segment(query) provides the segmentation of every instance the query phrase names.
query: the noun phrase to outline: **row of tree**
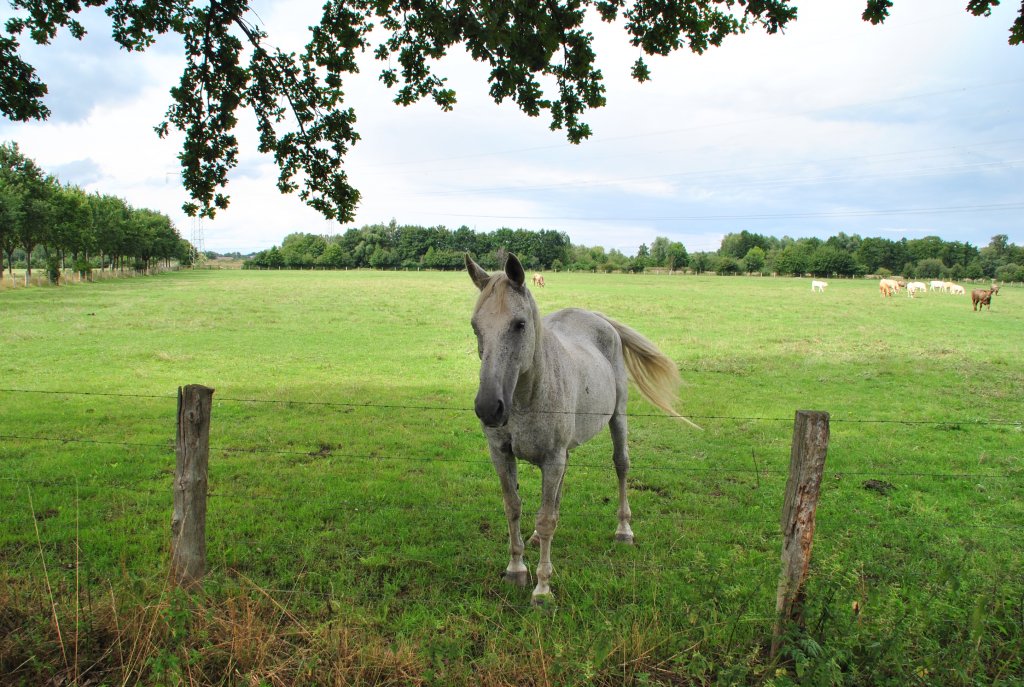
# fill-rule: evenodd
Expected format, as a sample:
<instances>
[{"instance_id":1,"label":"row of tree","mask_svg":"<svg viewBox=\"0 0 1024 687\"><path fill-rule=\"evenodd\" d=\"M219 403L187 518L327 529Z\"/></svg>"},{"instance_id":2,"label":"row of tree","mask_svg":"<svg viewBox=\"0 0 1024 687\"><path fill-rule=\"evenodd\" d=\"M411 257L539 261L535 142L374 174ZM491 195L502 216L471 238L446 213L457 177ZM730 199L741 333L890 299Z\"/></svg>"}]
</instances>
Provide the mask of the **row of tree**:
<instances>
[{"instance_id":1,"label":"row of tree","mask_svg":"<svg viewBox=\"0 0 1024 687\"><path fill-rule=\"evenodd\" d=\"M721 274L749 272L764 272L789 275L842 276L849 277L877 274L883 275L900 274L909 278L981 279L986 278L1014 281L1024 281L1024 248L1011 244L1006 234L994 235L988 245L979 249L967 242L945 241L935 236L913 239L866 238L841 232L825 240L814 238L793 239L788 237L781 239L743 231L725 236L717 253L691 257L690 267L696 271L714 271Z\"/></svg>"},{"instance_id":2,"label":"row of tree","mask_svg":"<svg viewBox=\"0 0 1024 687\"><path fill-rule=\"evenodd\" d=\"M1024 281L1024 248L1009 243L1007 235L997 235L982 249L960 241L947 242L937 237L910 239L863 238L841 232L825 240L817 238L775 238L745 231L725 235L718 251L689 253L683 244L660 236L649 246L643 243L631 257L618 250L572 244L565 232L502 229L480 234L464 226L452 231L444 227L399 226L393 221L387 225L379 224L350 229L341 235L290 234L277 246L254 255L244 266L251 269L336 269L365 267L380 269L462 269L464 253L470 252L484 268L499 269L507 252L515 252L529 269L640 272L650 270L710 272L726 275L742 273L855 277L870 274L898 274L913 278L981 279L990 278L1005 281Z\"/></svg>"},{"instance_id":3,"label":"row of tree","mask_svg":"<svg viewBox=\"0 0 1024 687\"><path fill-rule=\"evenodd\" d=\"M389 224L377 224L351 229L340 235L327 236L296 232L285 237L281 245L256 254L243 265L250 269L307 269L311 268L340 269L365 267L379 269L433 269L448 270L461 269L464 265L463 255L468 252L478 257L481 265L489 269L499 269L506 252L514 252L530 268L562 269L569 264L571 244L567 234L551 230L531 231L505 228L482 234L464 226L453 231L443 227L400 226L393 219Z\"/></svg>"},{"instance_id":4,"label":"row of tree","mask_svg":"<svg viewBox=\"0 0 1024 687\"><path fill-rule=\"evenodd\" d=\"M58 280L61 269L68 266L85 275L98 267L129 267L143 272L161 261L175 260L188 265L193 255L191 244L181 238L169 216L152 210L134 208L121 198L95 193L90 195L77 186L61 184L55 176L46 173L32 160L21 153L16 143L2 143L0 147L0 249L12 276L15 265L26 267L25 282L29 282L33 266L45 265L52 282Z\"/></svg>"}]
</instances>

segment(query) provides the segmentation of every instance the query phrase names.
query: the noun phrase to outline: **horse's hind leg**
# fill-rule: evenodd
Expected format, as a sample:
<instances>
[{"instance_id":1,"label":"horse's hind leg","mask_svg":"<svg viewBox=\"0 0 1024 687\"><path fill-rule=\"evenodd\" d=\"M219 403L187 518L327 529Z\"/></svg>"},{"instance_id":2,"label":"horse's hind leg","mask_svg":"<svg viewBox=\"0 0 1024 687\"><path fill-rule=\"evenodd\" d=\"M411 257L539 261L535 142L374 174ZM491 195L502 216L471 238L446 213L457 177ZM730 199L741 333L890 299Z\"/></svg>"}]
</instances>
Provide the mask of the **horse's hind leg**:
<instances>
[{"instance_id":1,"label":"horse's hind leg","mask_svg":"<svg viewBox=\"0 0 1024 687\"><path fill-rule=\"evenodd\" d=\"M631 511L627 496L627 476L630 464L627 441L627 421L625 413L617 413L611 419L609 424L613 445L613 459L618 479L619 493L618 526L615 533L615 539L620 542L633 543L634 537L631 527Z\"/></svg>"},{"instance_id":2,"label":"horse's hind leg","mask_svg":"<svg viewBox=\"0 0 1024 687\"><path fill-rule=\"evenodd\" d=\"M491 448L491 458L502 487L505 514L508 522L510 560L503 575L504 581L523 587L529 583L529 572L523 560L524 544L520 529L521 507L521 500L518 493L517 466L514 456Z\"/></svg>"}]
</instances>

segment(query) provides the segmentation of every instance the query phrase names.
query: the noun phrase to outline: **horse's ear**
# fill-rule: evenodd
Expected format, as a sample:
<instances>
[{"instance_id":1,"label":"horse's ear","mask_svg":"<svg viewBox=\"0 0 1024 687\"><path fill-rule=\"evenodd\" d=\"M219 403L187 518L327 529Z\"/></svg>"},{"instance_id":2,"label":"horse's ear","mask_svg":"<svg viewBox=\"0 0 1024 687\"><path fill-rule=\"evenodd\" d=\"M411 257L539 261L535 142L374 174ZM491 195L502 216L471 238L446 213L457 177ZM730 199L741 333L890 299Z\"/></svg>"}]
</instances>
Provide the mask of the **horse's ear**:
<instances>
[{"instance_id":1,"label":"horse's ear","mask_svg":"<svg viewBox=\"0 0 1024 687\"><path fill-rule=\"evenodd\" d=\"M525 271L520 261L513 253L509 253L505 263L504 269L507 276L514 286L518 288L522 287L525 283Z\"/></svg>"},{"instance_id":2,"label":"horse's ear","mask_svg":"<svg viewBox=\"0 0 1024 687\"><path fill-rule=\"evenodd\" d=\"M489 274L473 261L468 252L465 255L465 264L471 278L478 289L483 290L490 278Z\"/></svg>"}]
</instances>

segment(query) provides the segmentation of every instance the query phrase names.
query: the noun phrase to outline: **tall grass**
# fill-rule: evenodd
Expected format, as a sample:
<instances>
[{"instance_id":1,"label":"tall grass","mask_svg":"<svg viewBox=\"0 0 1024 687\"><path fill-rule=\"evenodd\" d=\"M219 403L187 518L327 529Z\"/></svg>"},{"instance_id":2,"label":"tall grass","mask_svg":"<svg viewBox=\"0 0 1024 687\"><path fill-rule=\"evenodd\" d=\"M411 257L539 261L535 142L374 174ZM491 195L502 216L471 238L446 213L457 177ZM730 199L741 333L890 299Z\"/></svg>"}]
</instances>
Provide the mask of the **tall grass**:
<instances>
[{"instance_id":1,"label":"tall grass","mask_svg":"<svg viewBox=\"0 0 1024 687\"><path fill-rule=\"evenodd\" d=\"M881 299L873 281L831 281L825 294L812 294L807 280L555 274L535 293L543 313L568 305L595 309L635 327L677 362L686 383L677 408L707 429L687 430L635 396L630 402L631 494L637 546L615 546L615 479L607 435L579 448L571 457L553 555L557 609L544 614L529 609L529 592L501 584L507 541L499 491L472 408L478 362L468 319L476 293L465 274L198 271L56 289L19 289L0 294L0 436L0 682L31 685L58 675L85 684L1019 684L1022 673L1024 373L1024 291L1003 288L989 312L972 313L968 299L941 294ZM780 662L767 660L781 540L777 532L794 409L830 410L832 433L808 595L807 629L793 635ZM210 569L202 595L185 597L166 586L176 387L189 382L215 387L208 523ZM526 512L538 507L539 475L526 465L519 475Z\"/></svg>"}]
</instances>

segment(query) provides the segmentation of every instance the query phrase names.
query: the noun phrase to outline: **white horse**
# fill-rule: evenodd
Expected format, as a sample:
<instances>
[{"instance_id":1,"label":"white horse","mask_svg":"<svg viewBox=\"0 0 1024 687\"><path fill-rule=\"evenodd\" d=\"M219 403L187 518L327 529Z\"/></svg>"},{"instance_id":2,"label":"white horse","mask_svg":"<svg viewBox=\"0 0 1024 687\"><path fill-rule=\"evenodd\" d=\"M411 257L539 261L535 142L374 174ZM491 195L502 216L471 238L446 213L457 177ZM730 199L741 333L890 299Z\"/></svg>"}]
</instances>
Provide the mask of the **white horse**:
<instances>
[{"instance_id":1,"label":"white horse","mask_svg":"<svg viewBox=\"0 0 1024 687\"><path fill-rule=\"evenodd\" d=\"M938 290L939 291L947 291L948 287L948 283L942 280L931 280L929 283L929 290L932 291Z\"/></svg>"},{"instance_id":2,"label":"white horse","mask_svg":"<svg viewBox=\"0 0 1024 687\"><path fill-rule=\"evenodd\" d=\"M965 288L962 286L948 281L948 290L950 294L955 295L965 295Z\"/></svg>"},{"instance_id":3,"label":"white horse","mask_svg":"<svg viewBox=\"0 0 1024 687\"><path fill-rule=\"evenodd\" d=\"M517 458L538 466L542 474L541 503L530 542L539 544L540 556L532 601L538 605L551 597L550 582L552 571L550 548L558 520L561 489L570 450L592 438L606 425L610 427L619 494L618 523L614 539L632 543L631 513L626 494L629 463L626 408L629 376L644 396L668 414L684 420L672 408L680 378L675 364L639 333L598 313L577 309L560 310L541 319L536 303L525 284L526 276L520 261L510 253L502 272L490 276L467 255L464 263L480 293L471 319L481 363L475 406L502 489L509 533L510 558L503 579L519 586L527 585L528 573L523 557L525 546L520 529L521 501L518 493Z\"/></svg>"},{"instance_id":4,"label":"white horse","mask_svg":"<svg viewBox=\"0 0 1024 687\"><path fill-rule=\"evenodd\" d=\"M812 280L811 284L812 292L816 291L823 292L826 286L828 286L827 282L819 280Z\"/></svg>"}]
</instances>

